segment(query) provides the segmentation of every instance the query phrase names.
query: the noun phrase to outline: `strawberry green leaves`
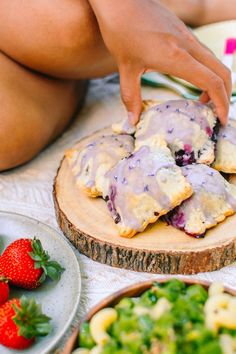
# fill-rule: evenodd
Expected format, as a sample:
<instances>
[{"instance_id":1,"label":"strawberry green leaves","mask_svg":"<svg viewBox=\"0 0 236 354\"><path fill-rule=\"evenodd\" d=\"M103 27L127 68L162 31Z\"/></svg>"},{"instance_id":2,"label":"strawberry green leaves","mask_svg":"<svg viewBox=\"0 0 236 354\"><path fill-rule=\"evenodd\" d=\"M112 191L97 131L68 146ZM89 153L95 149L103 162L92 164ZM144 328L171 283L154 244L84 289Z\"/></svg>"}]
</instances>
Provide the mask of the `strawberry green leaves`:
<instances>
[{"instance_id":1,"label":"strawberry green leaves","mask_svg":"<svg viewBox=\"0 0 236 354\"><path fill-rule=\"evenodd\" d=\"M51 279L55 281L55 280L59 280L63 271L65 270L58 262L51 260L49 254L43 248L41 243L39 239L34 238L31 244L32 248L32 252L29 252L30 257L35 261L34 265L35 269L42 268L43 272L39 280L39 284L40 283L44 282L47 276Z\"/></svg>"},{"instance_id":2,"label":"strawberry green leaves","mask_svg":"<svg viewBox=\"0 0 236 354\"><path fill-rule=\"evenodd\" d=\"M29 339L40 336L45 336L50 333L52 328L49 322L51 318L42 313L41 306L37 304L34 298L27 299L24 295L20 300L20 307L16 304L11 304L15 312L15 317L14 315L13 320L19 329L19 335Z\"/></svg>"}]
</instances>

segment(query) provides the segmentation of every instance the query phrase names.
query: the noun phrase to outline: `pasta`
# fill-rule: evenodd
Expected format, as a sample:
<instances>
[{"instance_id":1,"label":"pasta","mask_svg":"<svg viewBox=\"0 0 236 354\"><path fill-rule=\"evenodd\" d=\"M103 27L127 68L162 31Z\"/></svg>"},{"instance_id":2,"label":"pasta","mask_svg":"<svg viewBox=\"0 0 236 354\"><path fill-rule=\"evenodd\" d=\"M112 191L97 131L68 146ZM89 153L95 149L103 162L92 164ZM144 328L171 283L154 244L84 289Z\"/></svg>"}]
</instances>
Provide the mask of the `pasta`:
<instances>
[{"instance_id":1,"label":"pasta","mask_svg":"<svg viewBox=\"0 0 236 354\"><path fill-rule=\"evenodd\" d=\"M236 298L229 294L224 293L224 287L220 284L216 283L211 285L208 293L209 297L205 304L205 321L206 327L216 332L217 332L222 328L232 329L236 329ZM228 334L220 334L220 340L221 346L224 354L236 354L236 340Z\"/></svg>"},{"instance_id":2,"label":"pasta","mask_svg":"<svg viewBox=\"0 0 236 354\"><path fill-rule=\"evenodd\" d=\"M104 308L95 314L92 318L90 324L90 328L91 334L93 338L96 343L102 345L106 343L109 339L110 338L106 331L109 326L117 319L117 313L115 309L111 308Z\"/></svg>"},{"instance_id":3,"label":"pasta","mask_svg":"<svg viewBox=\"0 0 236 354\"><path fill-rule=\"evenodd\" d=\"M90 350L89 354L99 354L103 351L102 350L103 347L99 345L95 346L94 348Z\"/></svg>"},{"instance_id":4,"label":"pasta","mask_svg":"<svg viewBox=\"0 0 236 354\"><path fill-rule=\"evenodd\" d=\"M223 327L231 329L236 329L236 298L229 294L223 293L223 287L215 284L210 287L209 292L209 297L205 304L206 326L210 329L217 332L219 328Z\"/></svg>"},{"instance_id":5,"label":"pasta","mask_svg":"<svg viewBox=\"0 0 236 354\"><path fill-rule=\"evenodd\" d=\"M231 337L230 335L226 334L222 334L220 337L220 341L222 349L224 354L236 354L236 340Z\"/></svg>"},{"instance_id":6,"label":"pasta","mask_svg":"<svg viewBox=\"0 0 236 354\"><path fill-rule=\"evenodd\" d=\"M150 315L150 317L156 320L158 319L167 311L172 307L171 303L165 298L160 298L153 308L151 309L141 306L136 306L136 307L134 311L138 316L146 314Z\"/></svg>"},{"instance_id":7,"label":"pasta","mask_svg":"<svg viewBox=\"0 0 236 354\"><path fill-rule=\"evenodd\" d=\"M224 288L222 283L216 282L214 284L213 282L209 288L208 292L209 296L211 296L222 293L224 292Z\"/></svg>"},{"instance_id":8,"label":"pasta","mask_svg":"<svg viewBox=\"0 0 236 354\"><path fill-rule=\"evenodd\" d=\"M113 308L104 308L94 315L90 321L85 321L80 329L79 346L86 350L72 353L75 354L152 354L156 353L187 354L191 353L200 354L236 354L236 297L224 292L223 284L217 283L212 284L207 291L202 285L197 284L189 285L177 279L172 279L162 284L154 283L152 287L137 297L125 297Z\"/></svg>"}]
</instances>

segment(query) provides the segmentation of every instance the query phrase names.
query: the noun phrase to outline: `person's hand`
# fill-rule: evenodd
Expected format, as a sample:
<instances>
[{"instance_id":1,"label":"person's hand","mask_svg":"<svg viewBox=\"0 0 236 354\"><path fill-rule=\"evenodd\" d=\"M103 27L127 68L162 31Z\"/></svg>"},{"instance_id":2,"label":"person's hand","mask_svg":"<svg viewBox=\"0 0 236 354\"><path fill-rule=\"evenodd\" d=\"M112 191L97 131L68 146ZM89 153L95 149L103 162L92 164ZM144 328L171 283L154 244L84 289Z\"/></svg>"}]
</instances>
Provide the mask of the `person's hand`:
<instances>
[{"instance_id":1,"label":"person's hand","mask_svg":"<svg viewBox=\"0 0 236 354\"><path fill-rule=\"evenodd\" d=\"M218 116L224 125L227 121L229 105L229 98L231 94L231 78L230 71L206 48L197 40L179 19L156 0L127 0L123 1L101 0L89 0L97 18L102 35L106 45L116 60L120 73L121 95L128 112L129 119L133 124L137 123L141 110L140 78L143 73L151 70L173 75L191 82L203 91L200 99L206 103L210 98L215 105Z\"/></svg>"}]
</instances>

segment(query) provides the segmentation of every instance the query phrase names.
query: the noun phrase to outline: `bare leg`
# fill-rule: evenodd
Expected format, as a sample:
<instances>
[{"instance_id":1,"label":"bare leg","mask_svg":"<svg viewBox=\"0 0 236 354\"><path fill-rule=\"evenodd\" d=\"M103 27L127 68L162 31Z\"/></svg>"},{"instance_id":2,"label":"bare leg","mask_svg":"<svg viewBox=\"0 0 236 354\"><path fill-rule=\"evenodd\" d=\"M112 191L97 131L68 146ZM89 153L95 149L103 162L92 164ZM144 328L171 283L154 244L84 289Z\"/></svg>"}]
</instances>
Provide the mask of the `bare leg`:
<instances>
[{"instance_id":1,"label":"bare leg","mask_svg":"<svg viewBox=\"0 0 236 354\"><path fill-rule=\"evenodd\" d=\"M87 0L39 0L35 1L29 0L2 0L0 3L0 49L9 56L18 62L28 67L43 73L57 77L77 79L91 78L105 75L116 70L116 66L114 61L104 44L98 27L96 19Z\"/></svg>"},{"instance_id":2,"label":"bare leg","mask_svg":"<svg viewBox=\"0 0 236 354\"><path fill-rule=\"evenodd\" d=\"M31 1L27 0L14 0L10 1L2 0L0 4L0 50L5 54L0 54L0 138L1 142L0 153L0 170L11 168L28 161L64 130L80 103L85 91L85 82L75 81L107 74L117 70L114 62L103 43L95 18L86 0L54 0L53 2L46 0Z\"/></svg>"},{"instance_id":3,"label":"bare leg","mask_svg":"<svg viewBox=\"0 0 236 354\"><path fill-rule=\"evenodd\" d=\"M65 129L76 110L85 92L85 83L66 80L58 80L44 77L40 74L36 74L24 68L4 55L0 54L0 142L0 170L11 168L28 161L50 142L54 139Z\"/></svg>"}]
</instances>

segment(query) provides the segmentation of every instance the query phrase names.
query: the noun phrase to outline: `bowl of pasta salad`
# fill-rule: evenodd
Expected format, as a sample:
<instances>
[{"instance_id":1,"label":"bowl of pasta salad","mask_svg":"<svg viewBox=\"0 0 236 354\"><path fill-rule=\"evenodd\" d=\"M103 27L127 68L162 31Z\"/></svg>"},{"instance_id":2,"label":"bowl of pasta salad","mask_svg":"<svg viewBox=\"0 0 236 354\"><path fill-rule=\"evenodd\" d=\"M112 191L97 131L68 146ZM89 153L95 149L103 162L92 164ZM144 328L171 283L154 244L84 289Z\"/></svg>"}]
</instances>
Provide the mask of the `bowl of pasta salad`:
<instances>
[{"instance_id":1,"label":"bowl of pasta salad","mask_svg":"<svg viewBox=\"0 0 236 354\"><path fill-rule=\"evenodd\" d=\"M190 279L168 278L162 280L139 283L119 291L102 301L90 311L79 327L69 339L64 349L63 354L176 354L236 354L236 291L225 287L219 283L211 283Z\"/></svg>"}]
</instances>

